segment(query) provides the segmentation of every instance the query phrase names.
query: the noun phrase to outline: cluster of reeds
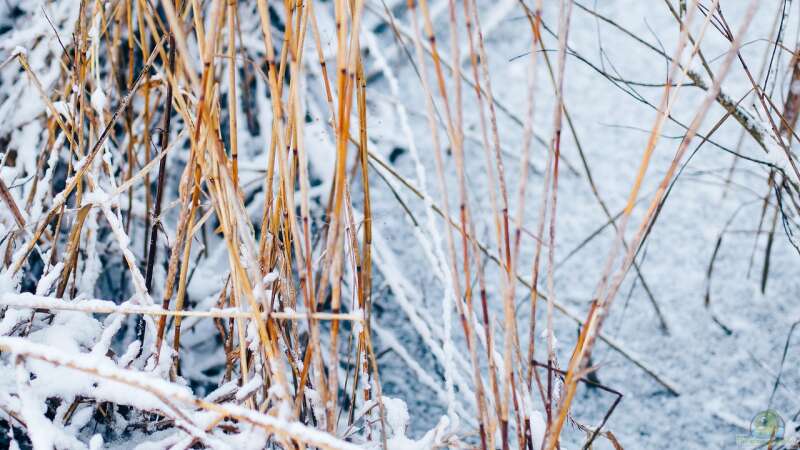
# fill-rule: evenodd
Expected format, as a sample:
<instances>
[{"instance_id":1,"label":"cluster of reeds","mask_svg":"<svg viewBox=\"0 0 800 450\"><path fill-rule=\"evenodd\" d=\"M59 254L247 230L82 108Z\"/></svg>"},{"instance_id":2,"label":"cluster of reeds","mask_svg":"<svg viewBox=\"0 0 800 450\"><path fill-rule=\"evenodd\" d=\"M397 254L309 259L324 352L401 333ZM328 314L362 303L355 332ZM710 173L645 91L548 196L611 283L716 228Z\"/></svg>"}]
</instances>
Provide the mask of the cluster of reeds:
<instances>
[{"instance_id":1,"label":"cluster of reeds","mask_svg":"<svg viewBox=\"0 0 800 450\"><path fill-rule=\"evenodd\" d=\"M148 441L157 448L356 448L557 448L580 382L591 384L620 399L619 392L596 382L590 356L597 340L604 341L674 395L680 389L601 330L625 277L632 268L660 318L661 313L636 260L694 141L706 142L722 122L732 117L767 153L782 148L781 158L768 157L771 189L794 200L798 174L790 147L800 99L794 90L780 113L753 76L753 95L772 127L762 127L749 110L720 90L727 73L737 64L750 74L739 49L758 0L753 0L739 29L729 27L718 0L677 8L665 1L682 30L674 54L667 54L578 2L503 1L490 24L481 25L490 7L474 0L401 2L285 0L74 0L10 6L2 75L3 157L0 183L2 250L0 348L5 357L0 415L13 440L43 448L98 447L103 438ZM592 65L567 44L573 8L591 14L663 57L670 65L642 161L624 209L614 214L599 194L563 97L568 55ZM555 286L558 188L562 165L583 173L615 236L586 318L557 301ZM379 179L398 200L407 231L422 243L441 287L436 324L408 299L387 252L374 238L370 190ZM517 115L495 97L489 66L492 54L483 36L513 9L527 20L527 60L526 113ZM447 413L419 442L404 437L409 413L383 394L376 343L394 352L417 376L411 381L434 391ZM370 78L377 73L394 98L392 127L411 155L416 181L393 166L370 134ZM652 154L668 120L686 128L684 136L633 234L626 234ZM425 370L386 327L375 324L372 305L379 294L417 332L443 373L439 379ZM213 341L221 358L215 381L200 394L191 374L204 340ZM580 325L580 336L566 363L559 363L554 336L554 314L564 314ZM679 91L691 87L706 91L690 124L682 125L670 114ZM730 50L712 73L699 45L714 28L730 42ZM414 65L415 80L399 80L384 40L365 24L387 25L397 59ZM534 105L542 94L554 98L548 138L535 130ZM490 215L480 218L468 171L480 166ZM602 430L614 407L595 427L572 421L585 434L584 449L600 436L621 447L612 433ZM576 169L561 155L562 130L574 137L583 164ZM706 114L716 104L725 114L709 134L698 134ZM520 138L512 160L500 137L514 133ZM543 185L533 214L528 209L534 179ZM309 141L309 128L321 129L330 142ZM410 85L422 104L407 104L402 93ZM487 220L491 237L484 243L475 230ZM425 118L426 127L411 128L411 111ZM602 71L611 82L634 91L629 82ZM465 123L466 111L476 111L474 135ZM688 69L695 58L702 59L706 75ZM552 8L557 24L543 21L543 8ZM543 177L532 176L534 160L543 162ZM523 244L533 247L533 259L520 257ZM376 266L387 289L375 290ZM783 211L775 207L772 234ZM516 303L521 294L526 299L522 315ZM425 206L409 207L406 196Z\"/></svg>"}]
</instances>

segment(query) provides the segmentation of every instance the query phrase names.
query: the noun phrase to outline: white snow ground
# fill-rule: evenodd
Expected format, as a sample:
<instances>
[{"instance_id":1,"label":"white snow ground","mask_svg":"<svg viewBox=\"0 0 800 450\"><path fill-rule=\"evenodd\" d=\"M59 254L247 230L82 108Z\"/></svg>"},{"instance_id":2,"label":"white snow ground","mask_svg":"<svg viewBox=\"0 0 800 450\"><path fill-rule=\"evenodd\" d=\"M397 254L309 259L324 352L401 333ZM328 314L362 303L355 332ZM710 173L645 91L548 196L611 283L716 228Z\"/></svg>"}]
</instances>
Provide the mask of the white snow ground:
<instances>
[{"instance_id":1,"label":"white snow ground","mask_svg":"<svg viewBox=\"0 0 800 450\"><path fill-rule=\"evenodd\" d=\"M693 157L671 194L639 260L643 274L668 323L670 334L662 332L650 303L631 271L614 305L605 331L679 388L680 396L673 396L607 345L600 343L594 359L601 382L625 394L607 426L627 449L672 449L737 448L737 437L748 435L751 417L767 407L790 326L800 315L797 305L797 254L781 231L776 234L766 293L762 295L759 288L766 236L755 237L768 171L753 163L740 161L726 196L722 187L733 157L708 143ZM578 59L568 56L565 100L600 193L614 214L623 207L657 113L621 90ZM669 65L643 45L576 7L573 11L569 45L600 68L600 47L606 53L605 69L631 81L663 84ZM526 58L513 59L530 50L528 23L514 5L487 36L494 95L520 117L525 115ZM560 260L607 220L587 184L571 134L565 127L563 153L580 175L563 170L559 188L556 261ZM411 285L407 289L423 303L438 323L441 285L433 278L414 237L400 232L400 214L382 183L374 183L376 231L386 238ZM584 1L578 2L601 13L671 55L680 30L661 0ZM556 297L584 317L614 236L608 228L559 268L556 274ZM392 353L381 357L387 393L407 399L416 431L426 430L442 409L431 395L408 389L406 379L415 377ZM780 2L763 1L749 30L743 54L752 71L758 71L772 26ZM788 421L800 408L796 394L800 377L791 346L773 406ZM614 398L601 391L583 389L576 400L576 417L584 423L597 424ZM643 189L648 200L676 151L679 139L661 138ZM540 64L535 131L541 136L550 136L553 98L547 75ZM470 199L482 204L489 218L488 200L478 194L486 185L480 144L468 141ZM532 150L538 173L532 182L525 224L535 231L546 150L539 143ZM502 113L498 113L502 146L519 155L523 129ZM706 272L718 236L733 213L744 203L720 246L711 283L711 310L704 307ZM675 106L676 116L688 124L705 92L687 86ZM560 360L567 360L578 332L574 322L557 314ZM750 87L740 65L735 64L722 89L737 101ZM727 44L711 29L701 48L716 68ZM712 136L714 141L730 148L736 147L741 128L731 119ZM735 30L749 1L722 1L723 11ZM393 65L406 86L420 85L406 60ZM523 246L520 272L529 278L534 239L526 239ZM414 333L399 338L417 356L427 351ZM558 2L545 2L546 24L556 30ZM705 134L725 112L715 104L700 131ZM636 92L657 105L662 89L636 86ZM797 8L795 4L787 22L787 43L795 39ZM747 136L741 152L765 160L758 146ZM407 152L396 163L413 180L413 165ZM425 158L430 190L437 198L432 159ZM508 179L517 179L519 160L506 157ZM397 328L400 317L384 312L378 323ZM401 94L404 105L422 104L410 88ZM786 54L782 57L778 90L786 91ZM668 123L664 136L683 136L679 127ZM729 336L712 319L712 311L733 333ZM484 7L486 17L508 1ZM480 233L488 243L492 234L485 223ZM469 118L476 136L480 130L474 113ZM546 48L557 48L554 37L545 36ZM391 298L375 300L394 311ZM387 125L379 119L372 122L376 132ZM412 199L419 217L423 216L421 202ZM517 290L518 302L525 302L527 293ZM756 243L752 270L747 268ZM442 30L439 43L449 38ZM518 310L525 317L528 304Z\"/></svg>"}]
</instances>

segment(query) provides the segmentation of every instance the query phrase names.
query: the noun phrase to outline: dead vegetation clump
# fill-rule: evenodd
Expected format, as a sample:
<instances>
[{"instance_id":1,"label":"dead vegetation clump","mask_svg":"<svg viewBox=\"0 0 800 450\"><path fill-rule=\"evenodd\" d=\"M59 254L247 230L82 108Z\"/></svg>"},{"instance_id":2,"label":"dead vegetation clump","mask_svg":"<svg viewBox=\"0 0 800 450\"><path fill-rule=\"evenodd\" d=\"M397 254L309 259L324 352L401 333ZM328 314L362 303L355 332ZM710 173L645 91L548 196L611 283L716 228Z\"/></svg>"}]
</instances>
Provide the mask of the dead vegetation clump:
<instances>
[{"instance_id":1,"label":"dead vegetation clump","mask_svg":"<svg viewBox=\"0 0 800 450\"><path fill-rule=\"evenodd\" d=\"M778 108L738 52L758 2L752 0L736 29L729 25L718 0L677 8L664 0L682 30L673 54L652 45L580 2L504 1L494 10L473 0L431 2L211 0L66 0L47 2L6 2L0 38L0 105L2 154L0 232L0 353L0 416L6 444L39 448L100 448L105 441L151 448L557 448L568 423L585 435L584 449L600 438L621 449L614 434L603 428L623 394L600 382L590 359L597 340L604 342L674 396L682 388L602 331L611 306L630 271L644 289L665 333L670 329L636 259L687 159L730 117L768 157L747 161L769 167L769 191L763 199L762 223L771 229L762 271L764 290L769 272L769 254L778 225L791 230L800 174L791 148L800 101L795 88ZM593 16L669 62L665 83L640 86L593 65L608 81L634 95L641 88L660 89L652 127L624 209L612 211L596 185L563 96L569 58L593 64L569 45L571 17L578 12ZM404 231L423 246L422 258L441 285L434 316L412 290L384 237L375 231L371 190L377 185L391 193ZM513 11L527 23L526 85L517 88L527 107L520 116L496 97L485 36ZM608 221L569 254L556 258L559 179L565 169L584 178ZM615 237L587 312L577 312L558 300L555 269L609 226ZM377 343L415 375L405 383L433 393L444 413L417 442L405 436L413 408L384 394ZM579 385L600 389L612 405L591 427L569 415ZM429 370L395 330L374 320L376 297L416 334L439 373ZM685 129L670 166L656 176L647 169L666 123ZM379 81L389 92L392 138L373 138L372 85ZM568 358L559 362L554 332L556 314L575 321L581 332ZM721 89L728 72L743 68L752 82L752 108ZM713 73L699 46L708 33L720 33L730 44ZM691 121L684 125L671 112L682 89L703 90ZM536 101L543 92L554 98L547 136L537 129ZM413 177L394 166L388 142L410 156ZM705 135L699 130L711 108L722 108L724 117ZM562 136L570 136L582 161L575 165L562 152ZM478 167L486 190L475 194L470 171ZM413 83L400 78L399 62L414 66ZM519 148L508 150L502 142L510 134L519 136ZM641 193L649 176L657 187L654 194ZM800 64L793 58L792 83L798 83ZM709 284L723 230L708 269ZM534 182L542 194L530 206ZM705 74L689 68L701 60ZM545 6L556 21L544 21Z\"/></svg>"}]
</instances>

